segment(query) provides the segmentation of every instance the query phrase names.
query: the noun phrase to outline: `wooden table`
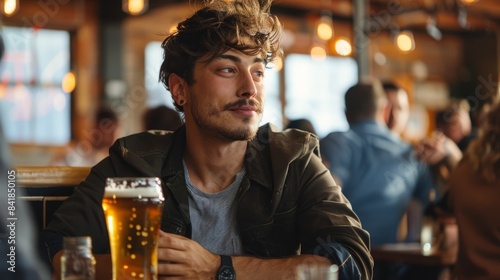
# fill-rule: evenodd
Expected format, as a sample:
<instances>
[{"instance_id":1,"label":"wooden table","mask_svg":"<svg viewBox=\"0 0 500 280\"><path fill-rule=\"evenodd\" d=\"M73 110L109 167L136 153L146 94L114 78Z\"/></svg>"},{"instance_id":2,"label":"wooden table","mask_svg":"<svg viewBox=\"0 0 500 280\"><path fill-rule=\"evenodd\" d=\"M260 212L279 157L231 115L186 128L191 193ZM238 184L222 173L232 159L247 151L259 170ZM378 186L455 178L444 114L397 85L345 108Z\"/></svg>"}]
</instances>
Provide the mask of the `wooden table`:
<instances>
[{"instance_id":1,"label":"wooden table","mask_svg":"<svg viewBox=\"0 0 500 280\"><path fill-rule=\"evenodd\" d=\"M395 244L388 244L372 248L371 253L375 261L387 261L419 265L431 265L452 266L455 264L457 255L457 250L456 246L445 251L437 250L432 251L429 255L425 255L422 253L420 243L397 243Z\"/></svg>"}]
</instances>

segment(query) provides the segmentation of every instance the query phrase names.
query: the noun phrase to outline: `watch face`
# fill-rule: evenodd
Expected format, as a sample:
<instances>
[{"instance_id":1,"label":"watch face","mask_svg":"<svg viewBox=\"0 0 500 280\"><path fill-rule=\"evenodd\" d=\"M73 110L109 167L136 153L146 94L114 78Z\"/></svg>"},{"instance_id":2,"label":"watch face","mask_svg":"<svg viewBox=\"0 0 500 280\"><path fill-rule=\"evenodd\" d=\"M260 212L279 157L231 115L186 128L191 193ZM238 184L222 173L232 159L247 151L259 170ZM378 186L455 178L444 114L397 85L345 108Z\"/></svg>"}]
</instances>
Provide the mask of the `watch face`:
<instances>
[{"instance_id":1,"label":"watch face","mask_svg":"<svg viewBox=\"0 0 500 280\"><path fill-rule=\"evenodd\" d=\"M221 280L233 280L235 279L235 275L234 270L228 267L222 267L219 272L218 279Z\"/></svg>"}]
</instances>

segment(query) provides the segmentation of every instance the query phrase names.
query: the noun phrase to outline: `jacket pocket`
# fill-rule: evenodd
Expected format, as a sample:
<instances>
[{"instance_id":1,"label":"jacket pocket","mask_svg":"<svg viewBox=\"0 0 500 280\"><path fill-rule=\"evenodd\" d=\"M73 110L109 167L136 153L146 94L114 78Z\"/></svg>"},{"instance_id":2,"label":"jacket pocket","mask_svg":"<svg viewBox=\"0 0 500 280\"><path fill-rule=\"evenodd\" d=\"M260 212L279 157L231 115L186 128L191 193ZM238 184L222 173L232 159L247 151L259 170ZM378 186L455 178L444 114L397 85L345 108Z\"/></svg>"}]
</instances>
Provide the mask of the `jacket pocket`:
<instances>
[{"instance_id":1,"label":"jacket pocket","mask_svg":"<svg viewBox=\"0 0 500 280\"><path fill-rule=\"evenodd\" d=\"M279 257L297 254L299 246L299 238L295 215L296 213L295 208L279 213L275 213L270 223L258 225L248 229L244 232L242 232L242 240L248 253L256 255L271 257Z\"/></svg>"},{"instance_id":2,"label":"jacket pocket","mask_svg":"<svg viewBox=\"0 0 500 280\"><path fill-rule=\"evenodd\" d=\"M162 220L161 229L162 231L179 235L186 236L186 226L180 221L176 219L164 219Z\"/></svg>"}]
</instances>

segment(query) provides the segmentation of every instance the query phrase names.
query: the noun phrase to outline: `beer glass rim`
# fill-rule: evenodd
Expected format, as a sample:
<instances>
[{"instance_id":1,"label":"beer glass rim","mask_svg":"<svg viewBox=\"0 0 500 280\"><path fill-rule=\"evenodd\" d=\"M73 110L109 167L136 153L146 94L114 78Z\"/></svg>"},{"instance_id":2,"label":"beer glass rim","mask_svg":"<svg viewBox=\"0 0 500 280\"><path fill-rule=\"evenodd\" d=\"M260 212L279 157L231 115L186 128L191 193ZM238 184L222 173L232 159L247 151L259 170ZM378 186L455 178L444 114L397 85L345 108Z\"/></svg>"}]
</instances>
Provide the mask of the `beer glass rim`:
<instances>
[{"instance_id":1,"label":"beer glass rim","mask_svg":"<svg viewBox=\"0 0 500 280\"><path fill-rule=\"evenodd\" d=\"M162 180L158 177L107 177L105 185L105 197L108 195L112 195L114 196L121 192L121 197L124 193L128 193L129 191L138 190L142 188L147 189L155 189L155 195L150 195L153 193L148 191L148 194L136 193L140 197L157 197L164 201L162 186ZM135 185L131 184L135 181L143 181L144 184ZM109 183L114 181L115 185ZM125 182L125 184L121 183Z\"/></svg>"},{"instance_id":2,"label":"beer glass rim","mask_svg":"<svg viewBox=\"0 0 500 280\"><path fill-rule=\"evenodd\" d=\"M152 182L156 183L156 185L161 187L162 183L161 179L158 177L108 177L107 179L106 177L106 182L105 187L107 188L111 188L110 184L108 183L113 182L127 182L127 187L129 183L129 182L138 181L144 181L149 183Z\"/></svg>"},{"instance_id":3,"label":"beer glass rim","mask_svg":"<svg viewBox=\"0 0 500 280\"><path fill-rule=\"evenodd\" d=\"M151 177L143 176L145 177L108 177L107 176L106 181L114 180L112 181L118 180L125 181L142 180L156 180L161 183L161 179L158 177L153 176Z\"/></svg>"}]
</instances>

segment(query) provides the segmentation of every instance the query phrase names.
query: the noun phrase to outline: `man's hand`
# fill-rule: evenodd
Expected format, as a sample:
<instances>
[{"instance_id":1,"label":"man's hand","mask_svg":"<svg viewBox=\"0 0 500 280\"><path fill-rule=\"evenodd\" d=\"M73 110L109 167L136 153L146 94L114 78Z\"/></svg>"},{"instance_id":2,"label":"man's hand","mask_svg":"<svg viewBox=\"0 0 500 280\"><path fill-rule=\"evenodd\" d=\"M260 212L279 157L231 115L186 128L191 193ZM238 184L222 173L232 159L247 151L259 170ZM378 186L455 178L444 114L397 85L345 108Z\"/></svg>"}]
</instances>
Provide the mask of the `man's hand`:
<instances>
[{"instance_id":1,"label":"man's hand","mask_svg":"<svg viewBox=\"0 0 500 280\"><path fill-rule=\"evenodd\" d=\"M213 254L194 241L185 237L160 231L159 236L158 261L158 273L159 279L175 279L176 277L184 279L215 279L220 265L220 256Z\"/></svg>"},{"instance_id":2,"label":"man's hand","mask_svg":"<svg viewBox=\"0 0 500 280\"><path fill-rule=\"evenodd\" d=\"M429 164L430 165L434 165L443 160L447 156L447 152L445 144L446 138L441 132L434 132L430 137L425 139L420 142L416 149L419 159Z\"/></svg>"},{"instance_id":3,"label":"man's hand","mask_svg":"<svg viewBox=\"0 0 500 280\"><path fill-rule=\"evenodd\" d=\"M450 168L452 168L459 162L462 157L462 153L456 144L450 139L440 132L436 131L429 138L422 140L416 148L417 155L419 159L425 162L430 165L434 165L445 160L445 164Z\"/></svg>"},{"instance_id":4,"label":"man's hand","mask_svg":"<svg viewBox=\"0 0 500 280\"><path fill-rule=\"evenodd\" d=\"M158 279L216 279L221 261L219 255L212 254L195 241L181 236L160 231L159 237L158 260ZM262 280L287 279L296 279L297 275L297 267L302 264L315 265L331 265L330 260L324 257L313 255L306 255L294 256L296 255L284 258L261 258L245 256L233 256L232 258L234 267L237 275L237 279L243 280L258 279Z\"/></svg>"}]
</instances>

